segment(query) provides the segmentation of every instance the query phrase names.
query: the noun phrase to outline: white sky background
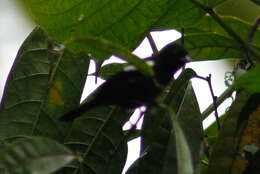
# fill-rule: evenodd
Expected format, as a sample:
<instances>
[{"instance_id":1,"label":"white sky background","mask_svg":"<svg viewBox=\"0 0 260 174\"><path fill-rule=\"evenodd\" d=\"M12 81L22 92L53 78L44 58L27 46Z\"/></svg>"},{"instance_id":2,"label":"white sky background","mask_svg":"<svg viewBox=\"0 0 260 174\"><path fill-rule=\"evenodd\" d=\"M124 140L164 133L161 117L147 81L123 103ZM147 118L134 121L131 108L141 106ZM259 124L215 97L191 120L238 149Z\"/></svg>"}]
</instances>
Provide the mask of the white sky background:
<instances>
[{"instance_id":1,"label":"white sky background","mask_svg":"<svg viewBox=\"0 0 260 174\"><path fill-rule=\"evenodd\" d=\"M24 16L19 8L14 5L13 1L7 0L0 0L0 71L0 96L2 95L4 84L18 50L21 45L26 38L32 30L33 26ZM212 73L212 84L215 95L218 96L225 90L224 80L224 76L225 72L231 71L229 67L224 65L223 62L217 62L219 63L213 61L209 62L202 62L190 63L185 67L192 67L196 71L198 75L205 77ZM201 111L204 111L212 102L212 98L209 92L209 88L207 82L198 79L194 79L192 82L200 107ZM171 42L180 36L180 34L172 30L170 31L161 32L157 32L151 33L157 45L158 49L160 49L167 44ZM137 157L139 153L139 145L140 139L129 142L129 153L128 160L126 166L129 166ZM135 54L142 58L152 55L152 50L147 39L145 39L143 43L134 51L134 55ZM225 112L225 109L231 104L231 99L230 99L220 106L218 110L220 115ZM83 99L91 92L97 87L94 84L92 88L83 92ZM205 126L210 124L214 119L212 113L210 118L205 120L203 124L205 128ZM94 83L94 77L89 77L86 83ZM135 123L136 116L131 119L131 123ZM94 65L92 62L91 67L93 73L94 70ZM102 83L102 80L98 80L98 84ZM129 127L130 124L126 124L125 128Z\"/></svg>"}]
</instances>

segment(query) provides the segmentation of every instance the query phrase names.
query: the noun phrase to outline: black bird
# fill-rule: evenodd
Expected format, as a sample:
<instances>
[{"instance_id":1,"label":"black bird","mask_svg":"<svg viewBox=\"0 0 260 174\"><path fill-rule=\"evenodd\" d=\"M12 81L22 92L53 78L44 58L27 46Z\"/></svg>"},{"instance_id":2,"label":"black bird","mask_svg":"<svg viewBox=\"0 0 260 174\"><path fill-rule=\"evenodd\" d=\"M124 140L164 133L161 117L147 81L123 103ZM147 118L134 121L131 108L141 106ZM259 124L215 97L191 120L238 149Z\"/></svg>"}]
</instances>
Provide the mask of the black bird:
<instances>
[{"instance_id":1,"label":"black bird","mask_svg":"<svg viewBox=\"0 0 260 174\"><path fill-rule=\"evenodd\" d=\"M100 86L96 89L91 97L86 100L77 108L67 113L60 118L60 120L65 121L71 121L85 113L87 111L95 107L107 105L116 105L129 108L134 108L143 105L149 105L154 104L157 97L170 80L175 72L181 68L188 60L187 59L188 53L184 47L176 43L171 43L166 46L157 54L147 59L153 61L153 68L155 75L155 79L145 75L136 69L122 71L118 73L113 76Z\"/></svg>"}]
</instances>

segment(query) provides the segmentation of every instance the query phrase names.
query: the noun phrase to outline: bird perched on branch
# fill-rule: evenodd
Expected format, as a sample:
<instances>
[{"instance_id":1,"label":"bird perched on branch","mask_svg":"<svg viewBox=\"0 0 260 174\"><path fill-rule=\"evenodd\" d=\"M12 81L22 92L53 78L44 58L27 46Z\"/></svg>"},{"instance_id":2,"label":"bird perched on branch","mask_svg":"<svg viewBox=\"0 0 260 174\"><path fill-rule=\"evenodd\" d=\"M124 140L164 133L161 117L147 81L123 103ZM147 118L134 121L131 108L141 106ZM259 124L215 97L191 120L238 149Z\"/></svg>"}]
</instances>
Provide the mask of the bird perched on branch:
<instances>
[{"instance_id":1,"label":"bird perched on branch","mask_svg":"<svg viewBox=\"0 0 260 174\"><path fill-rule=\"evenodd\" d=\"M189 55L186 49L182 46L176 43L170 43L160 50L158 54L154 55L148 59L153 62L153 68L155 77L153 78L142 73L137 69L132 69L122 71L116 74L109 79L95 90L91 98L87 98L79 107L67 113L60 118L60 120L65 121L71 121L80 116L86 112L91 109L99 106L110 105L117 105L123 107L130 108L134 108L143 105L150 105L155 103L155 100L159 95L163 89L170 81L174 73L178 70L187 62L188 62L187 57Z\"/></svg>"}]
</instances>

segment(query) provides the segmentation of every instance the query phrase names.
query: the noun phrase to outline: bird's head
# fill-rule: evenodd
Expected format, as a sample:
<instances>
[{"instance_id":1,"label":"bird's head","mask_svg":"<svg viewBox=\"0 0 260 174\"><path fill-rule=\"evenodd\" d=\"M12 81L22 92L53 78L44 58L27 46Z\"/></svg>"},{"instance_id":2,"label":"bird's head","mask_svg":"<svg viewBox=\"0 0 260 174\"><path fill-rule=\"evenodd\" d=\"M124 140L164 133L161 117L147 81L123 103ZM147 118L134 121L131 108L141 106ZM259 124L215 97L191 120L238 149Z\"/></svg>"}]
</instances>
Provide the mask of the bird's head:
<instances>
[{"instance_id":1,"label":"bird's head","mask_svg":"<svg viewBox=\"0 0 260 174\"><path fill-rule=\"evenodd\" d=\"M166 62L168 64L178 64L180 69L185 63L186 63L190 61L190 56L187 50L181 45L173 42L167 45L159 51L158 55L156 57L160 58L159 59L158 61Z\"/></svg>"},{"instance_id":2,"label":"bird's head","mask_svg":"<svg viewBox=\"0 0 260 174\"><path fill-rule=\"evenodd\" d=\"M161 49L157 55L153 57L154 59L155 64L154 68L156 77L158 82L165 85L166 84L168 83L173 74L177 71L188 62L190 61L190 56L187 50L181 45L173 42L167 45L162 49Z\"/></svg>"}]
</instances>

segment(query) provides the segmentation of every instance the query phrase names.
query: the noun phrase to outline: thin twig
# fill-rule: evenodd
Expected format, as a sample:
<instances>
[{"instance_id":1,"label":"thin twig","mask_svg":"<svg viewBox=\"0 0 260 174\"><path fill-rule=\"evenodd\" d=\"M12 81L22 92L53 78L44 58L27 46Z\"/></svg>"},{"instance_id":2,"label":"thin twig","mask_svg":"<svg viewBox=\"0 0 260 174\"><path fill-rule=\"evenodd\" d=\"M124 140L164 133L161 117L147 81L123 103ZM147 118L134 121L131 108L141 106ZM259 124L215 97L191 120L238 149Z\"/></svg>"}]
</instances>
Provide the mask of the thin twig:
<instances>
[{"instance_id":1,"label":"thin twig","mask_svg":"<svg viewBox=\"0 0 260 174\"><path fill-rule=\"evenodd\" d=\"M254 34L256 33L257 29L260 24L260 16L259 16L252 27L249 33L248 38L249 39L247 39L249 43L253 40Z\"/></svg>"},{"instance_id":2,"label":"thin twig","mask_svg":"<svg viewBox=\"0 0 260 174\"><path fill-rule=\"evenodd\" d=\"M200 76L194 76L197 78L207 81L209 86L210 91L213 101L214 111L217 124L218 131L219 129L220 131L220 126L219 117L218 113L217 108L218 107L216 103L217 99L217 96L215 96L213 90L211 80L211 74L208 74L210 75L205 78Z\"/></svg>"},{"instance_id":3,"label":"thin twig","mask_svg":"<svg viewBox=\"0 0 260 174\"><path fill-rule=\"evenodd\" d=\"M224 30L229 33L229 35L233 37L233 39L237 41L242 47L243 48L248 52L252 54L253 56L260 57L260 53L256 51L250 47L249 46L247 42L246 42L235 32L225 23L222 20L215 12L213 9L202 4L196 0L190 0L191 2L197 6L202 9L209 14L210 14L213 19L220 25L221 25Z\"/></svg>"},{"instance_id":4,"label":"thin twig","mask_svg":"<svg viewBox=\"0 0 260 174\"><path fill-rule=\"evenodd\" d=\"M181 43L183 47L184 45L184 28L181 28Z\"/></svg>"},{"instance_id":5,"label":"thin twig","mask_svg":"<svg viewBox=\"0 0 260 174\"><path fill-rule=\"evenodd\" d=\"M147 36L148 39L153 51L153 54L158 54L158 50L156 45L152 37L151 33L150 32Z\"/></svg>"},{"instance_id":6,"label":"thin twig","mask_svg":"<svg viewBox=\"0 0 260 174\"><path fill-rule=\"evenodd\" d=\"M254 36L260 23L260 15L257 19L249 32L248 37L247 39L248 43L252 42ZM247 52L247 58L249 59L247 59L250 65L249 69L253 67L254 65L254 63L251 59L249 54Z\"/></svg>"},{"instance_id":7,"label":"thin twig","mask_svg":"<svg viewBox=\"0 0 260 174\"><path fill-rule=\"evenodd\" d=\"M216 104L217 108L219 105L223 103L223 101L224 101L231 96L235 89L234 90L234 85L229 86L218 98L217 97ZM203 121L205 119L213 112L215 107L214 104L211 104L211 105L207 107L207 109L202 113L202 117Z\"/></svg>"},{"instance_id":8,"label":"thin twig","mask_svg":"<svg viewBox=\"0 0 260 174\"><path fill-rule=\"evenodd\" d=\"M213 103L215 112L215 116L217 124L218 131L219 129L220 131L220 126L219 117L217 109L217 103L216 105L217 96L215 96L213 90L211 80L211 73L208 77L208 82L211 94L213 99Z\"/></svg>"}]
</instances>

